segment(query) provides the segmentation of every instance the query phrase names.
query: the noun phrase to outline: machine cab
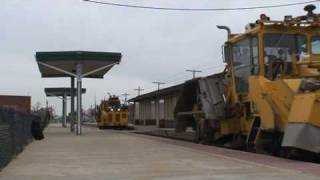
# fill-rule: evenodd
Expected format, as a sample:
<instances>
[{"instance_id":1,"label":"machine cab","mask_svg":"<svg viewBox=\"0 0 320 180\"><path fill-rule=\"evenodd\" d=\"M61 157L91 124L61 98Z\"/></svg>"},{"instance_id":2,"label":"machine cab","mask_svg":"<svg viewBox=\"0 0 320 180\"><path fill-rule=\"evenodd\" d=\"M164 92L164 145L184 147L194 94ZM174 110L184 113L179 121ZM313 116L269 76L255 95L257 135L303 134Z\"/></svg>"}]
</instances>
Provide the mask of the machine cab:
<instances>
[{"instance_id":1,"label":"machine cab","mask_svg":"<svg viewBox=\"0 0 320 180\"><path fill-rule=\"evenodd\" d=\"M315 6L311 5L304 8L309 13L305 16L301 16L294 18L286 15L284 21L271 21L270 18L263 14L261 15L259 20L246 26L246 32L241 34L231 34L229 29L224 26L218 26L218 28L228 30L228 40L224 46L224 61L228 64L227 68L232 84L232 93L235 97L235 101L243 100L245 101L248 94L249 85L248 80L248 76L262 76L271 81L276 80L280 78L311 77L319 78L320 60L320 31L318 30L320 25L320 16L313 13Z\"/></svg>"}]
</instances>

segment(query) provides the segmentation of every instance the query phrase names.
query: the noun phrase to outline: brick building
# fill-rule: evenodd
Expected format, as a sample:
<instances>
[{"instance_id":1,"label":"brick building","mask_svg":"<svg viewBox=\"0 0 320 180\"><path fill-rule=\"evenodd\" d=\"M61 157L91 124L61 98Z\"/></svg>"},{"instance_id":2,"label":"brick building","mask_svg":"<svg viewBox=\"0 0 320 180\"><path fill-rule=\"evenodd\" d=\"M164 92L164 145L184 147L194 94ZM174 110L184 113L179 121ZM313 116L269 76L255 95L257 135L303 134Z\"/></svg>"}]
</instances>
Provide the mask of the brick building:
<instances>
[{"instance_id":1,"label":"brick building","mask_svg":"<svg viewBox=\"0 0 320 180\"><path fill-rule=\"evenodd\" d=\"M29 96L18 96L4 95L0 95L0 107L7 107L15 109L17 111L23 112L30 113L31 109L31 97Z\"/></svg>"}]
</instances>

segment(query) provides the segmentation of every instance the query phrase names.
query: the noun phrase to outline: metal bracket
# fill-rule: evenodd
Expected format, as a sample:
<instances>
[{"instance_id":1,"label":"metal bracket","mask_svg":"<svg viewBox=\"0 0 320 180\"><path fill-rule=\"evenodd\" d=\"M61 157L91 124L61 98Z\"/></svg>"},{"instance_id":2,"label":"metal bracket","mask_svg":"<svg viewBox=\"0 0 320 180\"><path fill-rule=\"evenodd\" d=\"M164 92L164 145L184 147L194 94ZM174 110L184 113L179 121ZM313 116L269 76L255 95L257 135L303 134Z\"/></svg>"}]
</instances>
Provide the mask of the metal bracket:
<instances>
[{"instance_id":1,"label":"metal bracket","mask_svg":"<svg viewBox=\"0 0 320 180\"><path fill-rule=\"evenodd\" d=\"M53 69L60 72L67 74L71 76L76 77L77 75L68 71L66 71L60 68L47 64L43 62L38 61L37 60L38 64L40 64L51 69Z\"/></svg>"},{"instance_id":2,"label":"metal bracket","mask_svg":"<svg viewBox=\"0 0 320 180\"><path fill-rule=\"evenodd\" d=\"M82 78L89 75L93 74L93 73L101 71L116 64L120 64L118 63L114 63L107 65L96 69L88 72L81 75L81 79Z\"/></svg>"}]
</instances>

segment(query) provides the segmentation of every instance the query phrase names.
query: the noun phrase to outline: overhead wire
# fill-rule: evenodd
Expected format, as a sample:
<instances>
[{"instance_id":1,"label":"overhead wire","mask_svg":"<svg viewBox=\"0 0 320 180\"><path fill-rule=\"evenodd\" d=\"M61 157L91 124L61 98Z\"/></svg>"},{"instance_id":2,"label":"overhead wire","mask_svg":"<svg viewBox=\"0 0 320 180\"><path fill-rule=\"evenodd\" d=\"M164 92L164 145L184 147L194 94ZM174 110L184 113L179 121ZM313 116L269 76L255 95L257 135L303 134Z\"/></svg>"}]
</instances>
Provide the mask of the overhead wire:
<instances>
[{"instance_id":1,"label":"overhead wire","mask_svg":"<svg viewBox=\"0 0 320 180\"><path fill-rule=\"evenodd\" d=\"M305 1L301 2L291 3L282 4L274 5L258 6L244 7L224 8L176 8L166 7L148 6L136 5L117 3L104 1L92 0L82 0L86 2L100 4L105 5L122 7L129 8L147 9L156 10L178 11L231 11L246 10L259 9L276 8L292 6L307 4L312 3L316 3L320 2L320 0ZM179 76L178 80L177 78L172 79L174 80L168 80L164 82L169 83L176 82L190 75L188 74L182 76ZM203 69L200 70L205 71L218 68L218 66L216 67L211 67ZM176 73L174 76L181 74L182 73Z\"/></svg>"},{"instance_id":2,"label":"overhead wire","mask_svg":"<svg viewBox=\"0 0 320 180\"><path fill-rule=\"evenodd\" d=\"M201 70L201 71L205 71L213 69L222 68L226 67L223 65L216 65L218 66L213 66L202 69Z\"/></svg>"},{"instance_id":3,"label":"overhead wire","mask_svg":"<svg viewBox=\"0 0 320 180\"><path fill-rule=\"evenodd\" d=\"M165 83L169 84L175 82L179 81L180 80L185 78L186 77L190 76L190 74L183 74L185 75L178 77L180 78L176 78L166 81Z\"/></svg>"},{"instance_id":4,"label":"overhead wire","mask_svg":"<svg viewBox=\"0 0 320 180\"><path fill-rule=\"evenodd\" d=\"M122 7L129 8L146 9L157 10L176 11L235 11L244 10L263 9L276 8L292 6L307 4L311 3L315 3L320 2L320 0L303 1L303 2L290 3L274 5L257 6L245 7L224 8L175 8L167 7L147 6L137 5L125 4L117 3L104 1L92 0L84 0L82 1L93 3L105 5Z\"/></svg>"},{"instance_id":5,"label":"overhead wire","mask_svg":"<svg viewBox=\"0 0 320 180\"><path fill-rule=\"evenodd\" d=\"M176 78L165 81L165 83L170 84L177 82L184 79L187 80L184 78L190 76L190 74L185 74L187 72L185 72L184 71L184 75L180 76L177 77L179 78ZM221 65L216 65L218 66L212 66L200 69L198 69L202 71L202 73L206 71L215 69L219 68L223 68L225 66Z\"/></svg>"},{"instance_id":6,"label":"overhead wire","mask_svg":"<svg viewBox=\"0 0 320 180\"><path fill-rule=\"evenodd\" d=\"M207 66L208 65L206 64L210 62L205 62L207 63L205 64L199 64L194 66L188 67L189 69L193 68L197 68L195 69L202 71L209 69L215 68L224 67L224 65L219 64L221 65ZM173 79L171 78L175 78L178 77L182 75L183 77L186 73L186 71L184 70L182 71L180 71L172 75L168 76L165 77L167 78L163 78L160 80L165 81L167 81ZM203 67L205 66L205 68L201 68Z\"/></svg>"},{"instance_id":7,"label":"overhead wire","mask_svg":"<svg viewBox=\"0 0 320 180\"><path fill-rule=\"evenodd\" d=\"M190 74L184 71L182 71L174 74L176 77L171 78L161 81L165 83L164 86L168 87L168 85L174 85L178 82L181 81L185 81L191 79L186 77L190 77ZM200 71L201 69L202 73L206 71L225 67L222 65L218 65L214 66L210 66L205 68L199 69ZM154 90L151 89L154 89L154 85L150 85L146 87L144 87L144 93L148 93ZM214 73L216 72L211 72ZM171 77L173 76L168 76ZM179 75L180 74L182 75ZM180 76L177 76L178 75Z\"/></svg>"},{"instance_id":8,"label":"overhead wire","mask_svg":"<svg viewBox=\"0 0 320 180\"><path fill-rule=\"evenodd\" d=\"M179 71L174 74L169 75L164 77L165 78L157 78L161 80L159 81L166 81L171 79L174 78L181 76L183 73L184 75L184 71Z\"/></svg>"}]
</instances>

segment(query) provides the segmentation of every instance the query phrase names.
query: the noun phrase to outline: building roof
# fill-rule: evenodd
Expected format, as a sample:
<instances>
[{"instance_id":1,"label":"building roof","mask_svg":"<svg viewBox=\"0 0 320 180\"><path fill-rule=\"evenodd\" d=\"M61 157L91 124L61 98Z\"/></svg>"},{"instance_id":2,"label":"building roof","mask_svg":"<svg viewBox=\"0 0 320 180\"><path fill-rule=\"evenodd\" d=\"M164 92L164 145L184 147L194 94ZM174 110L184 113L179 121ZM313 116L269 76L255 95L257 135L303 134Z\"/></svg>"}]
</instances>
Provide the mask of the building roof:
<instances>
[{"instance_id":1,"label":"building roof","mask_svg":"<svg viewBox=\"0 0 320 180\"><path fill-rule=\"evenodd\" d=\"M45 88L44 90L46 94L46 96L50 97L53 96L64 96L65 92L66 94L66 96L71 96L71 88L62 87L60 88ZM82 94L86 93L86 89L84 88L82 88ZM77 89L75 87L74 92L75 97L77 93L76 94Z\"/></svg>"},{"instance_id":2,"label":"building roof","mask_svg":"<svg viewBox=\"0 0 320 180\"><path fill-rule=\"evenodd\" d=\"M56 67L68 72L75 73L77 64L83 64L83 74L100 68L108 65L120 63L122 57L121 53L111 52L100 52L78 51L58 51L56 52L36 52L35 58L38 63L38 66L42 77L70 77L70 75L61 72L45 66L39 63L40 62ZM84 77L91 78L102 78L114 65Z\"/></svg>"},{"instance_id":3,"label":"building roof","mask_svg":"<svg viewBox=\"0 0 320 180\"><path fill-rule=\"evenodd\" d=\"M175 92L179 92L187 82L192 82L190 83L197 82L199 79L204 78L208 78L219 75L220 76L224 74L225 73L217 73L215 74L209 75L205 77L201 77L193 79L187 80L183 83L169 87L154 91L144 94L141 95L131 99L129 99L129 102L135 102L150 99L154 99L158 97L162 97L170 94Z\"/></svg>"}]
</instances>

